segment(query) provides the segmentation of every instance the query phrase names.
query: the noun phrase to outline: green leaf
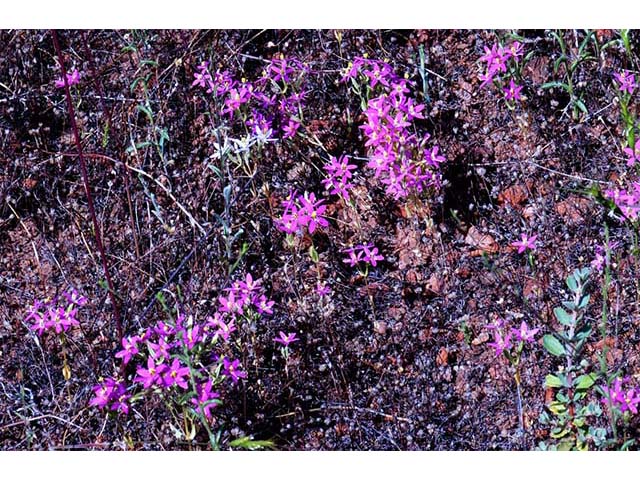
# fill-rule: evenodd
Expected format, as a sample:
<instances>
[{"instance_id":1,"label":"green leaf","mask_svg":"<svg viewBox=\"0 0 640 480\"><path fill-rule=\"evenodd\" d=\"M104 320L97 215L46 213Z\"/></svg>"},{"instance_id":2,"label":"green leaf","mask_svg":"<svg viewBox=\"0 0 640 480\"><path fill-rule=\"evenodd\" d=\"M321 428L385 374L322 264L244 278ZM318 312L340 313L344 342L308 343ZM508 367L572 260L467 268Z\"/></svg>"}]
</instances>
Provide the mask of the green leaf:
<instances>
[{"instance_id":1,"label":"green leaf","mask_svg":"<svg viewBox=\"0 0 640 480\"><path fill-rule=\"evenodd\" d=\"M554 61L553 68L554 73L557 73L559 69L561 62L565 62L565 67L568 62L568 57L564 54L562 54L559 58Z\"/></svg>"},{"instance_id":2,"label":"green leaf","mask_svg":"<svg viewBox=\"0 0 640 480\"><path fill-rule=\"evenodd\" d=\"M574 322L574 320L573 315L570 314L562 308L557 306L554 310L554 314L558 320L561 324L567 326L571 326Z\"/></svg>"},{"instance_id":3,"label":"green leaf","mask_svg":"<svg viewBox=\"0 0 640 480\"><path fill-rule=\"evenodd\" d=\"M548 408L550 411L556 415L558 415L562 414L566 412L566 407L563 403L556 401L554 401L549 404Z\"/></svg>"},{"instance_id":4,"label":"green leaf","mask_svg":"<svg viewBox=\"0 0 640 480\"><path fill-rule=\"evenodd\" d=\"M587 267L585 267L579 270L576 270L576 272L581 278L583 283L587 281L589 274L590 276L590 269Z\"/></svg>"},{"instance_id":5,"label":"green leaf","mask_svg":"<svg viewBox=\"0 0 640 480\"><path fill-rule=\"evenodd\" d=\"M159 65L157 61L146 59L144 59L140 61L141 66L142 65L148 65L153 67L157 67Z\"/></svg>"},{"instance_id":6,"label":"green leaf","mask_svg":"<svg viewBox=\"0 0 640 480\"><path fill-rule=\"evenodd\" d=\"M621 446L620 450L623 451L628 451L630 447L634 446L636 440L634 439L629 439Z\"/></svg>"},{"instance_id":7,"label":"green leaf","mask_svg":"<svg viewBox=\"0 0 640 480\"><path fill-rule=\"evenodd\" d=\"M556 438L561 438L565 436L569 433L569 429L563 429L557 428L553 430L552 429L551 435L550 433L551 438L558 439Z\"/></svg>"},{"instance_id":8,"label":"green leaf","mask_svg":"<svg viewBox=\"0 0 640 480\"><path fill-rule=\"evenodd\" d=\"M588 114L588 112L587 108L583 102L583 101L579 99L575 99L574 102L574 103L583 113Z\"/></svg>"},{"instance_id":9,"label":"green leaf","mask_svg":"<svg viewBox=\"0 0 640 480\"><path fill-rule=\"evenodd\" d=\"M585 323L575 334L574 337L577 340L584 340L591 334L592 330L592 329L591 325Z\"/></svg>"},{"instance_id":10,"label":"green leaf","mask_svg":"<svg viewBox=\"0 0 640 480\"><path fill-rule=\"evenodd\" d=\"M577 390L585 390L589 388L594 384L596 379L594 374L585 374L581 375L574 380L574 385Z\"/></svg>"},{"instance_id":11,"label":"green leaf","mask_svg":"<svg viewBox=\"0 0 640 480\"><path fill-rule=\"evenodd\" d=\"M566 283L569 289L573 292L577 291L578 287L578 285L575 276L577 276L577 270L576 272L568 277L567 278Z\"/></svg>"},{"instance_id":12,"label":"green leaf","mask_svg":"<svg viewBox=\"0 0 640 480\"><path fill-rule=\"evenodd\" d=\"M266 448L272 449L275 448L274 442L270 440L253 440L248 437L242 437L235 440L231 441L229 445L234 448L237 448L249 450L254 450Z\"/></svg>"},{"instance_id":13,"label":"green leaf","mask_svg":"<svg viewBox=\"0 0 640 480\"><path fill-rule=\"evenodd\" d=\"M579 46L578 50L580 54L581 55L586 46L589 41L594 36L595 32L593 31L589 31Z\"/></svg>"},{"instance_id":14,"label":"green leaf","mask_svg":"<svg viewBox=\"0 0 640 480\"><path fill-rule=\"evenodd\" d=\"M578 309L585 309L588 304L590 300L590 295L588 294L586 295L584 295L580 300L578 307Z\"/></svg>"},{"instance_id":15,"label":"green leaf","mask_svg":"<svg viewBox=\"0 0 640 480\"><path fill-rule=\"evenodd\" d=\"M543 337L543 345L548 352L555 356L562 356L566 354L566 351L564 347L557 338L552 335L548 334Z\"/></svg>"},{"instance_id":16,"label":"green leaf","mask_svg":"<svg viewBox=\"0 0 640 480\"><path fill-rule=\"evenodd\" d=\"M569 91L569 87L565 84L557 81L552 81L554 82L548 82L541 85L541 88L544 89L557 88L561 88L568 92Z\"/></svg>"},{"instance_id":17,"label":"green leaf","mask_svg":"<svg viewBox=\"0 0 640 480\"><path fill-rule=\"evenodd\" d=\"M136 106L137 109L142 112L146 115L150 122L153 122L153 115L151 111L147 106L140 104Z\"/></svg>"},{"instance_id":18,"label":"green leaf","mask_svg":"<svg viewBox=\"0 0 640 480\"><path fill-rule=\"evenodd\" d=\"M309 248L309 255L311 259L314 263L318 263L319 259L319 257L318 253L315 248L312 244Z\"/></svg>"},{"instance_id":19,"label":"green leaf","mask_svg":"<svg viewBox=\"0 0 640 480\"><path fill-rule=\"evenodd\" d=\"M571 451L573 447L573 442L571 441L563 441L557 445L557 450L560 451Z\"/></svg>"},{"instance_id":20,"label":"green leaf","mask_svg":"<svg viewBox=\"0 0 640 480\"><path fill-rule=\"evenodd\" d=\"M159 129L160 138L158 142L160 149L164 150L164 145L165 141L170 141L170 138L166 129L162 128L164 129Z\"/></svg>"},{"instance_id":21,"label":"green leaf","mask_svg":"<svg viewBox=\"0 0 640 480\"><path fill-rule=\"evenodd\" d=\"M561 380L556 376L551 374L548 374L545 379L545 385L546 387L555 388L559 388L563 386L563 384Z\"/></svg>"}]
</instances>

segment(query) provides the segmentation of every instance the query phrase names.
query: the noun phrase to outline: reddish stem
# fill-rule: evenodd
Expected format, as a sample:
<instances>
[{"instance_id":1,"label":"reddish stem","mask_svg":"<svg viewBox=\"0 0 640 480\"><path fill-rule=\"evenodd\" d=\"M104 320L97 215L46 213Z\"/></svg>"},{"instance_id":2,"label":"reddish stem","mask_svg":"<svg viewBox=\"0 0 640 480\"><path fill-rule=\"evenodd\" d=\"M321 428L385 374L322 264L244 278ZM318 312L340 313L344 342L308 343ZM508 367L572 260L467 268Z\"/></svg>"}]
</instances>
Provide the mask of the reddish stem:
<instances>
[{"instance_id":1,"label":"reddish stem","mask_svg":"<svg viewBox=\"0 0 640 480\"><path fill-rule=\"evenodd\" d=\"M56 30L51 30L53 42L60 66L64 84L68 113L74 136L75 142L78 152L79 162L90 214L94 229L96 242L100 255L108 287L108 292L110 300L113 306L118 339L118 344L121 344L123 336L121 317L119 307L114 294L114 289L107 263L99 226L96 216L87 173L86 163L84 159L82 147L77 125L75 118L75 113L71 96L63 58Z\"/></svg>"},{"instance_id":2,"label":"reddish stem","mask_svg":"<svg viewBox=\"0 0 640 480\"><path fill-rule=\"evenodd\" d=\"M90 71L95 85L99 95L99 101L103 112L103 116L106 120L108 136L112 135L112 115L113 109L108 110L104 101L105 95L100 77L97 73L87 38L86 31L81 31L83 43L84 52L89 64ZM121 165L123 174L132 230L134 241L136 255L136 259L140 259L140 250L138 240L137 231L131 198L130 190L130 182L129 178L130 174L122 160Z\"/></svg>"}]
</instances>

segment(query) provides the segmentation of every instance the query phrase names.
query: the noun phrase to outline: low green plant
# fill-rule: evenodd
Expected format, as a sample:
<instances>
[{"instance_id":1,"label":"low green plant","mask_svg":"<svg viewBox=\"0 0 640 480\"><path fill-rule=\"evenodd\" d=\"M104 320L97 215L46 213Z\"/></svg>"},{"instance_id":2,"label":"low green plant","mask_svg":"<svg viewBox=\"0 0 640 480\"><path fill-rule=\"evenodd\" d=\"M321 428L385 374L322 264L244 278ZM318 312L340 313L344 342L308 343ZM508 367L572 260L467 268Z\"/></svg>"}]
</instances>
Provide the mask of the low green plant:
<instances>
[{"instance_id":1,"label":"low green plant","mask_svg":"<svg viewBox=\"0 0 640 480\"><path fill-rule=\"evenodd\" d=\"M596 61L597 57L592 54L588 49L590 42L594 44L597 52L597 40L594 31L587 31L583 39L578 46L575 54L571 52L564 37L564 33L560 31L554 31L549 34L559 45L561 52L560 56L553 62L553 69L554 75L558 75L561 67L563 67L563 79L545 83L540 87L544 89L557 88L562 88L569 96L569 104L566 106L572 108L573 116L573 120L578 120L580 113L589 114L581 94L578 90L577 74L580 66L587 61Z\"/></svg>"},{"instance_id":2,"label":"low green plant","mask_svg":"<svg viewBox=\"0 0 640 480\"><path fill-rule=\"evenodd\" d=\"M554 308L554 314L560 325L556 331L543 337L544 348L552 355L564 360L564 364L559 366L555 373L546 376L545 386L555 391L555 397L540 417L540 423L549 426L551 440L549 444L542 442L538 447L543 450L587 450L592 445L598 447L604 444L607 433L605 428L594 428L596 418L602 416L602 410L597 401L591 399L590 393L598 378L598 373L590 372L591 366L584 354L584 347L592 332L592 328L585 314L591 296L586 293L590 274L590 268L576 269L567 279L566 283L571 295L571 299L563 302L563 306Z\"/></svg>"}]
</instances>

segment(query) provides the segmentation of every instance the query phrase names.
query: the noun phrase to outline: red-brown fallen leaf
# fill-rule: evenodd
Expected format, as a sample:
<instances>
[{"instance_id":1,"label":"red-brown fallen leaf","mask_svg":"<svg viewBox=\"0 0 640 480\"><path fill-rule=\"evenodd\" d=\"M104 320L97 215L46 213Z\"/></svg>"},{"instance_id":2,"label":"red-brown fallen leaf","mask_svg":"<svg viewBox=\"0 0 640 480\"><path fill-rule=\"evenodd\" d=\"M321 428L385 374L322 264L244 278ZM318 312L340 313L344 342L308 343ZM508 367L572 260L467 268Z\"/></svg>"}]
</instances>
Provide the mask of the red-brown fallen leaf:
<instances>
[{"instance_id":1,"label":"red-brown fallen leaf","mask_svg":"<svg viewBox=\"0 0 640 480\"><path fill-rule=\"evenodd\" d=\"M467 233L465 239L465 243L477 249L471 252L471 256L480 256L486 253L492 254L499 252L499 246L493 237L489 234L480 232L475 226L472 226Z\"/></svg>"},{"instance_id":2,"label":"red-brown fallen leaf","mask_svg":"<svg viewBox=\"0 0 640 480\"><path fill-rule=\"evenodd\" d=\"M386 292L390 289L388 286L380 282L374 282L376 283L371 283L367 285L363 285L363 286L359 288L359 293L361 296L372 295L376 294L378 292Z\"/></svg>"},{"instance_id":3,"label":"red-brown fallen leaf","mask_svg":"<svg viewBox=\"0 0 640 480\"><path fill-rule=\"evenodd\" d=\"M426 288L437 295L438 295L442 292L442 288L444 283L443 279L434 272L429 278L426 283Z\"/></svg>"},{"instance_id":4,"label":"red-brown fallen leaf","mask_svg":"<svg viewBox=\"0 0 640 480\"><path fill-rule=\"evenodd\" d=\"M442 347L436 357L436 364L439 366L443 366L448 364L448 352L446 348Z\"/></svg>"},{"instance_id":5,"label":"red-brown fallen leaf","mask_svg":"<svg viewBox=\"0 0 640 480\"><path fill-rule=\"evenodd\" d=\"M23 180L23 187L29 190L33 189L37 184L39 182L35 179L29 178Z\"/></svg>"},{"instance_id":6,"label":"red-brown fallen leaf","mask_svg":"<svg viewBox=\"0 0 640 480\"><path fill-rule=\"evenodd\" d=\"M335 428L336 434L338 436L342 436L346 435L349 431L349 426L345 423L337 423L334 428Z\"/></svg>"},{"instance_id":7,"label":"red-brown fallen leaf","mask_svg":"<svg viewBox=\"0 0 640 480\"><path fill-rule=\"evenodd\" d=\"M587 213L591 203L588 198L573 195L555 205L556 212L564 219L567 224L572 225L580 223L584 221L584 218Z\"/></svg>"},{"instance_id":8,"label":"red-brown fallen leaf","mask_svg":"<svg viewBox=\"0 0 640 480\"><path fill-rule=\"evenodd\" d=\"M537 279L533 278L527 278L524 285L523 292L524 297L529 298L535 297L538 298L542 296L543 292L543 287Z\"/></svg>"},{"instance_id":9,"label":"red-brown fallen leaf","mask_svg":"<svg viewBox=\"0 0 640 480\"><path fill-rule=\"evenodd\" d=\"M545 404L548 405L554 400L555 396L555 391L552 389L554 388L547 387L545 390Z\"/></svg>"},{"instance_id":10,"label":"red-brown fallen leaf","mask_svg":"<svg viewBox=\"0 0 640 480\"><path fill-rule=\"evenodd\" d=\"M613 35L613 31L610 29L596 29L595 33L597 38L599 42L602 42L610 39Z\"/></svg>"},{"instance_id":11,"label":"red-brown fallen leaf","mask_svg":"<svg viewBox=\"0 0 640 480\"><path fill-rule=\"evenodd\" d=\"M528 196L527 190L524 186L520 185L514 185L509 187L502 192L498 195L498 202L501 204L507 204L513 207L518 207L527 200Z\"/></svg>"},{"instance_id":12,"label":"red-brown fallen leaf","mask_svg":"<svg viewBox=\"0 0 640 480\"><path fill-rule=\"evenodd\" d=\"M422 277L419 272L418 273L415 269L411 269L406 273L405 278L406 282L411 283L415 283L419 282L422 278Z\"/></svg>"},{"instance_id":13,"label":"red-brown fallen leaf","mask_svg":"<svg viewBox=\"0 0 640 480\"><path fill-rule=\"evenodd\" d=\"M387 330L387 323L383 321L375 321L373 325L374 329L375 332L381 335L385 334Z\"/></svg>"}]
</instances>

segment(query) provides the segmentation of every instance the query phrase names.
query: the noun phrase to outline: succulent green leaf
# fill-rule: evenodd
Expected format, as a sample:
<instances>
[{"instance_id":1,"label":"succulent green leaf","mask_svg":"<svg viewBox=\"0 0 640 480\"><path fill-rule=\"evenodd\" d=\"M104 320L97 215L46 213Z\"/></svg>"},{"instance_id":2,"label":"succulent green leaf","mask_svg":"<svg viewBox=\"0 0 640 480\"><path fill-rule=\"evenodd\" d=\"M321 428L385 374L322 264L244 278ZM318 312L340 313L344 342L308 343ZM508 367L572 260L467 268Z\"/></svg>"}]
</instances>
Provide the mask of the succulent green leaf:
<instances>
[{"instance_id":1,"label":"succulent green leaf","mask_svg":"<svg viewBox=\"0 0 640 480\"><path fill-rule=\"evenodd\" d=\"M591 387L595 382L595 374L585 374L581 375L574 380L574 385L577 390L585 390Z\"/></svg>"},{"instance_id":2,"label":"succulent green leaf","mask_svg":"<svg viewBox=\"0 0 640 480\"><path fill-rule=\"evenodd\" d=\"M561 380L556 376L551 374L548 374L545 379L545 385L546 387L555 388L559 388L563 386L563 384Z\"/></svg>"},{"instance_id":3,"label":"succulent green leaf","mask_svg":"<svg viewBox=\"0 0 640 480\"><path fill-rule=\"evenodd\" d=\"M574 320L573 316L567 312L567 311L560 307L556 307L554 310L554 314L558 320L561 324L566 326L570 326L573 324Z\"/></svg>"},{"instance_id":4,"label":"succulent green leaf","mask_svg":"<svg viewBox=\"0 0 640 480\"><path fill-rule=\"evenodd\" d=\"M578 309L585 309L588 304L590 300L590 295L588 294L582 297L578 305Z\"/></svg>"},{"instance_id":5,"label":"succulent green leaf","mask_svg":"<svg viewBox=\"0 0 640 480\"><path fill-rule=\"evenodd\" d=\"M566 354L566 351L564 347L557 338L549 334L548 334L543 337L543 345L548 352L555 356L562 356Z\"/></svg>"}]
</instances>

